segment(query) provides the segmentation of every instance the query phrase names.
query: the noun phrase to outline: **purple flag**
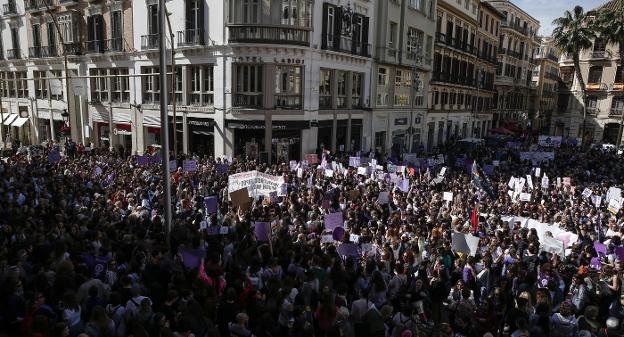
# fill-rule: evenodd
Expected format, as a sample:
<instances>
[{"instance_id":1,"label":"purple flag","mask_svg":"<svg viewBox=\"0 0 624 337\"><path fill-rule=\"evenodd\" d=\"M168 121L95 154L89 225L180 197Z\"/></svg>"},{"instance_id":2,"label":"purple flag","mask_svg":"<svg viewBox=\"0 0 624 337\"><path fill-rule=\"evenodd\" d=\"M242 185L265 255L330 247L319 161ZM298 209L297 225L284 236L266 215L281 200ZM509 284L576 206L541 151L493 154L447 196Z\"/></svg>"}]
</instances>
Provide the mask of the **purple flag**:
<instances>
[{"instance_id":1,"label":"purple flag","mask_svg":"<svg viewBox=\"0 0 624 337\"><path fill-rule=\"evenodd\" d=\"M591 267L597 270L601 270L601 263L599 258L597 257L593 257L590 262L590 267Z\"/></svg>"},{"instance_id":2,"label":"purple flag","mask_svg":"<svg viewBox=\"0 0 624 337\"><path fill-rule=\"evenodd\" d=\"M218 204L218 198L215 196L209 196L204 199L205 205L209 214L215 213L217 212Z\"/></svg>"},{"instance_id":3,"label":"purple flag","mask_svg":"<svg viewBox=\"0 0 624 337\"><path fill-rule=\"evenodd\" d=\"M255 227L255 233L257 241L269 241L269 237L270 225L268 222L256 222L254 223Z\"/></svg>"},{"instance_id":4,"label":"purple flag","mask_svg":"<svg viewBox=\"0 0 624 337\"><path fill-rule=\"evenodd\" d=\"M182 257L184 265L187 268L195 268L199 267L202 258L204 254L204 250L196 250L186 249L186 248L181 250Z\"/></svg>"},{"instance_id":5,"label":"purple flag","mask_svg":"<svg viewBox=\"0 0 624 337\"><path fill-rule=\"evenodd\" d=\"M216 172L221 175L227 173L228 169L228 165L224 164L218 164L216 167Z\"/></svg>"},{"instance_id":6,"label":"purple flag","mask_svg":"<svg viewBox=\"0 0 624 337\"><path fill-rule=\"evenodd\" d=\"M624 247L618 247L616 248L615 249L615 254L618 260L623 261L624 259Z\"/></svg>"},{"instance_id":7,"label":"purple flag","mask_svg":"<svg viewBox=\"0 0 624 337\"><path fill-rule=\"evenodd\" d=\"M186 172L193 172L197 170L197 161L193 160L184 160L183 163L183 171Z\"/></svg>"},{"instance_id":8,"label":"purple flag","mask_svg":"<svg viewBox=\"0 0 624 337\"><path fill-rule=\"evenodd\" d=\"M358 251L358 247L356 244L352 243L342 243L341 245L337 247L337 252L342 256L356 256L356 258L359 254Z\"/></svg>"},{"instance_id":9,"label":"purple flag","mask_svg":"<svg viewBox=\"0 0 624 337\"><path fill-rule=\"evenodd\" d=\"M149 164L150 160L148 156L137 156L136 161L137 165L140 166L144 166Z\"/></svg>"},{"instance_id":10,"label":"purple flag","mask_svg":"<svg viewBox=\"0 0 624 337\"><path fill-rule=\"evenodd\" d=\"M345 234L345 230L341 227L336 227L333 231L332 236L333 234L333 239L336 241L341 241L343 238Z\"/></svg>"},{"instance_id":11,"label":"purple flag","mask_svg":"<svg viewBox=\"0 0 624 337\"><path fill-rule=\"evenodd\" d=\"M162 158L158 155L153 155L155 156L150 156L149 159L150 164L160 164L162 162Z\"/></svg>"},{"instance_id":12,"label":"purple flag","mask_svg":"<svg viewBox=\"0 0 624 337\"><path fill-rule=\"evenodd\" d=\"M599 242L600 241L595 241L594 244L594 246L596 253L600 255L602 253L605 257L607 254L607 252L606 245Z\"/></svg>"},{"instance_id":13,"label":"purple flag","mask_svg":"<svg viewBox=\"0 0 624 337\"><path fill-rule=\"evenodd\" d=\"M494 166L492 165L486 165L488 164L484 165L483 169L484 171L487 175L491 175L494 171Z\"/></svg>"},{"instance_id":14,"label":"purple flag","mask_svg":"<svg viewBox=\"0 0 624 337\"><path fill-rule=\"evenodd\" d=\"M343 216L342 212L335 212L337 213L326 214L324 217L324 222L326 231L327 230L333 230L337 227L342 227L343 225Z\"/></svg>"},{"instance_id":15,"label":"purple flag","mask_svg":"<svg viewBox=\"0 0 624 337\"><path fill-rule=\"evenodd\" d=\"M60 161L61 157L59 151L55 150L52 150L48 155L48 161L51 163L55 163L59 161Z\"/></svg>"}]
</instances>

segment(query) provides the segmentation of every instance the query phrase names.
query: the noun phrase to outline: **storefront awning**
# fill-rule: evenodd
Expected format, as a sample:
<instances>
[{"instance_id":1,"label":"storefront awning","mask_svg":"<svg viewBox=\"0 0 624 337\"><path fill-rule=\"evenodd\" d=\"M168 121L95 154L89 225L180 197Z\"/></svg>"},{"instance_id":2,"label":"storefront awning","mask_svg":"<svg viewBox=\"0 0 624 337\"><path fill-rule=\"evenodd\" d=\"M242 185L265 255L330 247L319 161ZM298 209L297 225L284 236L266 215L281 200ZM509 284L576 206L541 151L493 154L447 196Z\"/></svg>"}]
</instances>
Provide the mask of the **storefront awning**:
<instances>
[{"instance_id":1,"label":"storefront awning","mask_svg":"<svg viewBox=\"0 0 624 337\"><path fill-rule=\"evenodd\" d=\"M11 123L19 116L16 114L10 114L4 119L3 124L4 125L11 125Z\"/></svg>"},{"instance_id":2,"label":"storefront awning","mask_svg":"<svg viewBox=\"0 0 624 337\"><path fill-rule=\"evenodd\" d=\"M19 117L15 119L15 121L10 125L16 127L22 127L29 119L27 118Z\"/></svg>"}]
</instances>

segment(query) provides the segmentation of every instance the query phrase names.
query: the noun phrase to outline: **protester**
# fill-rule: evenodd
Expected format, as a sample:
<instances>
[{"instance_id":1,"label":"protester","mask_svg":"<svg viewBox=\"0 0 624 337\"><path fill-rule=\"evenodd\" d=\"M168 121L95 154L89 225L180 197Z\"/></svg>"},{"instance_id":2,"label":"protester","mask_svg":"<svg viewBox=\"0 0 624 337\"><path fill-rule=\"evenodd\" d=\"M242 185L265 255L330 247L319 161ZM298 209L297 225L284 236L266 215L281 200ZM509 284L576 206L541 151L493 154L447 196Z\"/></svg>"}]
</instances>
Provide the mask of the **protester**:
<instances>
[{"instance_id":1,"label":"protester","mask_svg":"<svg viewBox=\"0 0 624 337\"><path fill-rule=\"evenodd\" d=\"M171 174L173 219L170 229L164 216L165 195L161 172L163 158L150 152L144 156L75 147L70 141L65 154L51 143L40 158L18 153L0 162L0 331L10 336L108 336L283 337L531 336L620 336L624 331L624 294L622 288L624 265L622 189L624 178L624 159L612 153L565 144L553 149L526 142L512 142L504 148L479 147L467 152L451 145L431 153L403 156L402 160L367 153L335 154L319 150L320 158L306 156L308 161L280 162L270 165L245 158L177 157Z\"/></svg>"}]
</instances>

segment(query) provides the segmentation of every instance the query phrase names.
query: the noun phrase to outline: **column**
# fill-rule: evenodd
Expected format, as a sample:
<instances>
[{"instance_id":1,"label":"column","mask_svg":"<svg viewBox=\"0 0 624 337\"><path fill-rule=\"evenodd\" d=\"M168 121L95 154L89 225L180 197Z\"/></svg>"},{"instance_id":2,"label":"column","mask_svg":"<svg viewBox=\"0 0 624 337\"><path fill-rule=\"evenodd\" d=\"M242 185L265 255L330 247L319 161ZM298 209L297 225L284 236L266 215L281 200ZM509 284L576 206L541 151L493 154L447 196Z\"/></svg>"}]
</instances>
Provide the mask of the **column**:
<instances>
[{"instance_id":1,"label":"column","mask_svg":"<svg viewBox=\"0 0 624 337\"><path fill-rule=\"evenodd\" d=\"M351 72L347 72L346 90L347 98L347 108L349 109L347 125L347 134L345 138L344 151L351 151L351 135L352 131L351 120L352 116L351 109L353 109L352 105L352 101L353 73Z\"/></svg>"},{"instance_id":2,"label":"column","mask_svg":"<svg viewBox=\"0 0 624 337\"><path fill-rule=\"evenodd\" d=\"M268 163L270 164L271 162L272 150L272 116L270 112L265 112L265 146L264 150L267 154L268 158Z\"/></svg>"},{"instance_id":3,"label":"column","mask_svg":"<svg viewBox=\"0 0 624 337\"><path fill-rule=\"evenodd\" d=\"M114 132L114 125L113 118L112 103L109 101L108 117L109 121L109 149L114 149L116 137L113 132ZM110 86L110 78L106 79L109 83Z\"/></svg>"},{"instance_id":4,"label":"column","mask_svg":"<svg viewBox=\"0 0 624 337\"><path fill-rule=\"evenodd\" d=\"M187 111L182 111L182 118L183 116L182 122L183 140L182 149L184 154L188 154L189 152L189 129L187 123Z\"/></svg>"},{"instance_id":5,"label":"column","mask_svg":"<svg viewBox=\"0 0 624 337\"><path fill-rule=\"evenodd\" d=\"M333 111L332 133L331 146L331 152L336 153L337 131L337 111L336 113L337 105L337 86L338 80L337 82L338 70L332 70L331 83L331 107Z\"/></svg>"},{"instance_id":6,"label":"column","mask_svg":"<svg viewBox=\"0 0 624 337\"><path fill-rule=\"evenodd\" d=\"M351 151L352 130L352 113L350 110L348 114L347 129L347 134L345 148L346 152Z\"/></svg>"}]
</instances>

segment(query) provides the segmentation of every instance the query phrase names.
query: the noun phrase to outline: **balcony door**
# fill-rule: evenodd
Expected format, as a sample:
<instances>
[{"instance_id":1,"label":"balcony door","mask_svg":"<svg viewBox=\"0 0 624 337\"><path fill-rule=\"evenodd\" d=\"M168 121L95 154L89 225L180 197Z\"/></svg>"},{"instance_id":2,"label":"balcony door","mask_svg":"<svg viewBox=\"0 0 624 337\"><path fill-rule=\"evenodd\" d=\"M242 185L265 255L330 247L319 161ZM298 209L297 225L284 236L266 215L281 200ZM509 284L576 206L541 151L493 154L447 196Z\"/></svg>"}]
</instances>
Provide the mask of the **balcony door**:
<instances>
[{"instance_id":1,"label":"balcony door","mask_svg":"<svg viewBox=\"0 0 624 337\"><path fill-rule=\"evenodd\" d=\"M34 24L32 27L33 47L37 48L41 47L41 32L40 25L38 24Z\"/></svg>"},{"instance_id":2,"label":"balcony door","mask_svg":"<svg viewBox=\"0 0 624 337\"><path fill-rule=\"evenodd\" d=\"M91 43L90 49L96 51L102 51L104 38L104 21L102 15L93 15L88 17L88 39Z\"/></svg>"},{"instance_id":3,"label":"balcony door","mask_svg":"<svg viewBox=\"0 0 624 337\"><path fill-rule=\"evenodd\" d=\"M185 26L186 30L184 38L186 43L203 43L204 14L204 0L186 0L186 15Z\"/></svg>"}]
</instances>

